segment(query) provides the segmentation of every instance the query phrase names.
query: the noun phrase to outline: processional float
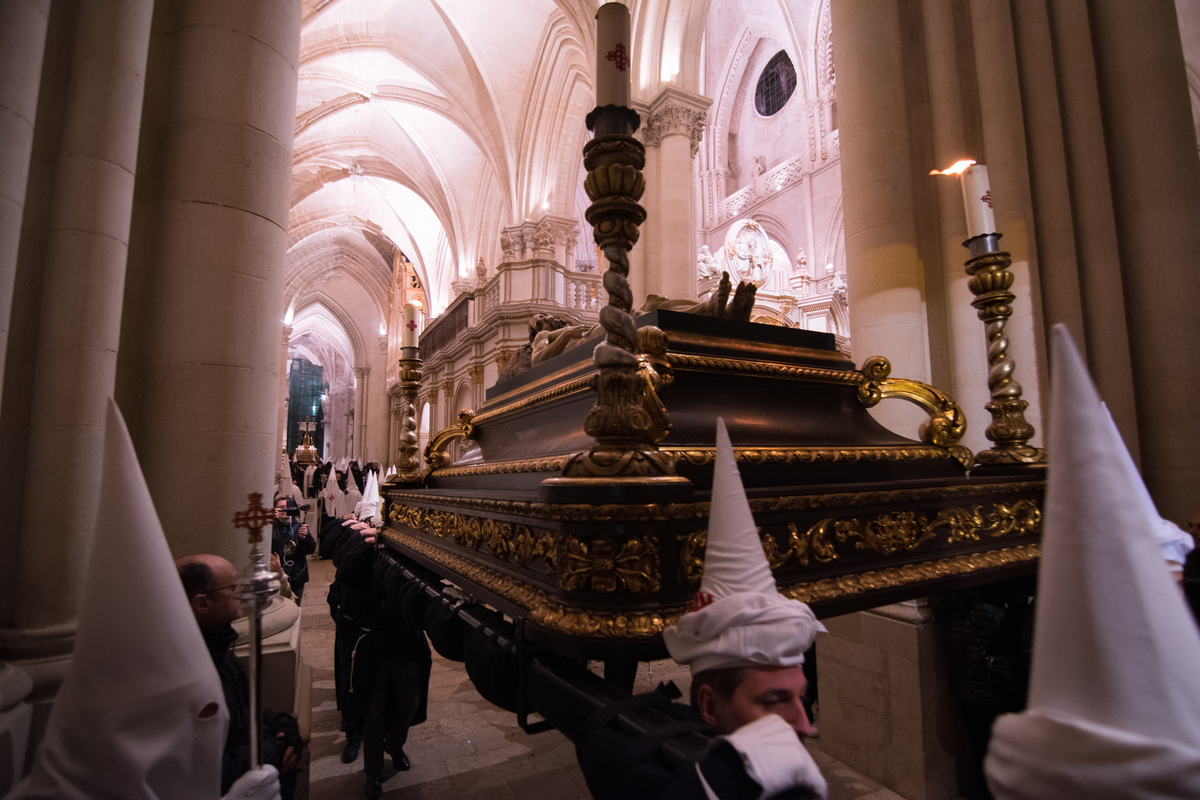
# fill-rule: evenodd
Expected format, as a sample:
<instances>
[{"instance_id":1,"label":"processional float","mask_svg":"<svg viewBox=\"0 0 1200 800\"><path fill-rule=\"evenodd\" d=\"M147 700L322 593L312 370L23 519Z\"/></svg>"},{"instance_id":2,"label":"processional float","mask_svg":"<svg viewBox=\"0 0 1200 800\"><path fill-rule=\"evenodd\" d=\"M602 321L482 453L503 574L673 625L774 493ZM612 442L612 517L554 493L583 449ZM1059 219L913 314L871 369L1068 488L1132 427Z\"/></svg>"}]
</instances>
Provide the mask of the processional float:
<instances>
[{"instance_id":1,"label":"processional float","mask_svg":"<svg viewBox=\"0 0 1200 800\"><path fill-rule=\"evenodd\" d=\"M436 433L419 459L414 411L422 367L414 336L403 350L398 387L406 402L395 475L382 489L385 505L381 545L437 593L437 581L447 580L516 621L513 648L527 642L559 654L593 659L666 657L660 633L689 607L703 568L717 416L724 416L760 535L781 594L810 604L819 617L840 614L1031 573L1038 557L1045 454L1027 443L1032 436L1003 331L1014 299L1008 253L999 252L994 227L971 232L967 270L988 343L992 447L976 455L959 443L967 427L964 413L948 395L921 382L891 377L889 361L876 355L858 367L835 348L833 335L662 310L633 319L628 257L642 221L644 147L633 135L640 121L629 105L628 11L614 2L598 14L597 105L586 120L595 136L584 146L589 221L609 266L602 280L609 299L599 314L604 335L491 386L483 407L460 414L456 425ZM929 414L914 441L891 432L873 420L868 409L894 397L917 404ZM970 218L980 173L978 167L963 184Z\"/></svg>"}]
</instances>

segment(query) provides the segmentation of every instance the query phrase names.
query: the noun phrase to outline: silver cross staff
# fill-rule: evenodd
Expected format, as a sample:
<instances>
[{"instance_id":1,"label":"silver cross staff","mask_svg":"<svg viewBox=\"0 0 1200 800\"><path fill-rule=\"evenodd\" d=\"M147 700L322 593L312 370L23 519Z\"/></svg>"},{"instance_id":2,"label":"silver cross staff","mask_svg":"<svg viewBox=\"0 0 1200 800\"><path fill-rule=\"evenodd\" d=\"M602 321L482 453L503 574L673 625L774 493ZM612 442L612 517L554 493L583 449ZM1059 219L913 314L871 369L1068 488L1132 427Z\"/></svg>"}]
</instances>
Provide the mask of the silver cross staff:
<instances>
[{"instance_id":1,"label":"silver cross staff","mask_svg":"<svg viewBox=\"0 0 1200 800\"><path fill-rule=\"evenodd\" d=\"M260 546L263 528L274 524L274 510L265 508L261 504L262 494L257 492L248 494L249 506L247 510L237 512L234 517L234 527L248 530L251 547L248 564L238 580L241 598L247 610L250 636L248 680L250 709L249 740L251 769L261 765L261 744L260 740L262 711L261 688L262 613L270 598L279 588L279 583L269 564L269 551L264 552Z\"/></svg>"}]
</instances>

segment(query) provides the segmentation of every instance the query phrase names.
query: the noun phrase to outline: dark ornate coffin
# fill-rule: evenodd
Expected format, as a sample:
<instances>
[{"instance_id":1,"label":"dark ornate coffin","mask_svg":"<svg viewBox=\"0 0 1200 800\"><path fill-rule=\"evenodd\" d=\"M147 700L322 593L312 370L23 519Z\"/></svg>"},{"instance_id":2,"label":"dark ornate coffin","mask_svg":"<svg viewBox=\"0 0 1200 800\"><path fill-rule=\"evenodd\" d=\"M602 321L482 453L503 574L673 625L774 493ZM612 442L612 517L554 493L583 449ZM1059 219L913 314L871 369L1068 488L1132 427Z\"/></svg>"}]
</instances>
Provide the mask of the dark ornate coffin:
<instances>
[{"instance_id":1,"label":"dark ornate coffin","mask_svg":"<svg viewBox=\"0 0 1200 800\"><path fill-rule=\"evenodd\" d=\"M596 371L586 344L491 388L486 404L434 438L425 455L431 466L419 483L385 484L386 543L524 623L529 638L562 652L600 658L622 653L647 658L664 656L659 633L688 607L702 573L717 416L725 418L763 544L782 593L810 603L821 617L1029 572L1037 559L1043 472L1031 467L1005 474L969 472L970 453L956 444L964 423L953 401L921 383L888 378L886 361L871 358L862 371L834 349L832 335L660 311L638 321L662 329L668 343L659 395L670 416L670 433L659 443L691 485L658 494L595 478L578 491L542 483L561 474L569 457L594 445L582 425L596 398L588 380ZM866 407L892 396L916 401L931 414L919 441L898 436L874 422ZM450 447L466 448L451 464Z\"/></svg>"}]
</instances>

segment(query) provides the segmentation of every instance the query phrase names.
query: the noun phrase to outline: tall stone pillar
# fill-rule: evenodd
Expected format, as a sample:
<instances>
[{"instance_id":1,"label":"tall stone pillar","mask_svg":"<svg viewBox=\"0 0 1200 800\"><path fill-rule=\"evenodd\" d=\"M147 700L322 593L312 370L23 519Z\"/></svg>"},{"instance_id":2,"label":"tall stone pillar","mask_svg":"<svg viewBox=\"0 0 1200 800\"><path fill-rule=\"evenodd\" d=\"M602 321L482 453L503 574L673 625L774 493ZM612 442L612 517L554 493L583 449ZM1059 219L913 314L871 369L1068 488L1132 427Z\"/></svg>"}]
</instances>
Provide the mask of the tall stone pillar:
<instances>
[{"instance_id":1,"label":"tall stone pillar","mask_svg":"<svg viewBox=\"0 0 1200 800\"><path fill-rule=\"evenodd\" d=\"M1140 458L1133 376L1115 215L1087 0L1059 0L1050 8L1061 102L1066 155L1072 190L1073 211L1086 336L1088 343L1088 363L1093 377L1135 461Z\"/></svg>"},{"instance_id":2,"label":"tall stone pillar","mask_svg":"<svg viewBox=\"0 0 1200 800\"><path fill-rule=\"evenodd\" d=\"M892 375L929 382L930 371L925 329L923 270L918 254L898 0L833 0L831 25L838 84L838 111L849 312L853 355L858 363L873 355L884 355L893 363ZM897 432L914 438L923 414L905 404L885 403L872 410L876 418Z\"/></svg>"},{"instance_id":3,"label":"tall stone pillar","mask_svg":"<svg viewBox=\"0 0 1200 800\"><path fill-rule=\"evenodd\" d=\"M962 444L977 452L992 446L984 434L987 415L984 407L990 399L987 382L987 361L985 344L976 310L970 305L973 299L964 265L968 255L962 243L968 237L960 182L956 179L932 178L937 195L947 321L948 325L951 377L950 393L964 410L970 423ZM934 158L936 167L942 169L959 160L973 157L967 147L962 107L963 103L958 67L958 49L952 0L922 0L922 12Z\"/></svg>"},{"instance_id":4,"label":"tall stone pillar","mask_svg":"<svg viewBox=\"0 0 1200 800\"><path fill-rule=\"evenodd\" d=\"M1013 314L1005 327L1016 368L1015 377L1022 387L1029 406L1024 415L1037 431L1031 443L1038 446L1044 433L1041 415L1039 386L1048 385L1040 287L1024 111L1011 8L1008 0L969 0L984 149L983 157L978 159L988 167L996 224L1003 236L1001 247L1012 255L1011 271L1015 275ZM976 411L975 418L986 425L989 420Z\"/></svg>"},{"instance_id":5,"label":"tall stone pillar","mask_svg":"<svg viewBox=\"0 0 1200 800\"><path fill-rule=\"evenodd\" d=\"M6 54L0 61L0 376L3 376L22 218L33 143L34 121L37 105L50 2L46 0L15 0L0 5L0 53Z\"/></svg>"},{"instance_id":6,"label":"tall stone pillar","mask_svg":"<svg viewBox=\"0 0 1200 800\"><path fill-rule=\"evenodd\" d=\"M354 440L353 459L358 461L361 466L365 461L367 449L366 444L367 426L368 387L370 368L363 366L354 368L355 380Z\"/></svg>"},{"instance_id":7,"label":"tall stone pillar","mask_svg":"<svg viewBox=\"0 0 1200 800\"><path fill-rule=\"evenodd\" d=\"M696 298L696 256L697 248L696 193L693 164L705 126L706 111L712 100L668 86L650 103L642 136L647 149L647 183L656 182L653 192L648 190L647 217L643 230L648 237L643 265L645 293L655 293L674 298ZM635 308L645 298L635 297Z\"/></svg>"},{"instance_id":8,"label":"tall stone pillar","mask_svg":"<svg viewBox=\"0 0 1200 800\"><path fill-rule=\"evenodd\" d=\"M1143 475L1162 515L1180 522L1196 510L1200 468L1194 455L1200 451L1200 418L1194 402L1200 391L1200 351L1195 346L1195 332L1200 326L1200 272L1196 268L1193 230L1200 215L1200 168L1175 5L1168 0L1149 0L1135 4L1108 2L1087 4L1091 11L1102 108L1109 139L1109 155L1133 363Z\"/></svg>"},{"instance_id":9,"label":"tall stone pillar","mask_svg":"<svg viewBox=\"0 0 1200 800\"><path fill-rule=\"evenodd\" d=\"M151 41L150 70L139 157L139 176L122 333L120 392L136 410L132 435L171 548L176 553L217 553L240 565L246 557L245 535L232 526L233 514L246 507L248 492L261 492L269 498L279 450L277 441L281 321L284 315L283 280L286 257L301 11L295 0L262 0L250 5L199 0L157 0Z\"/></svg>"},{"instance_id":10,"label":"tall stone pillar","mask_svg":"<svg viewBox=\"0 0 1200 800\"><path fill-rule=\"evenodd\" d=\"M282 334L279 376L279 401L278 405L279 411L276 442L277 452L281 449L286 447L286 437L289 394L289 382L287 366L290 340L293 329L291 325L284 324L282 328ZM279 475L277 481L284 476Z\"/></svg>"},{"instance_id":11,"label":"tall stone pillar","mask_svg":"<svg viewBox=\"0 0 1200 800\"><path fill-rule=\"evenodd\" d=\"M386 336L380 336L375 369L375 374L379 376L370 399L369 417L371 429L369 443L368 461L378 461L382 469L387 470L388 442L390 430L390 401L387 384L388 362L388 342Z\"/></svg>"},{"instance_id":12,"label":"tall stone pillar","mask_svg":"<svg viewBox=\"0 0 1200 800\"><path fill-rule=\"evenodd\" d=\"M112 0L79 6L44 259L42 303L33 374L28 457L18 559L10 618L0 637L6 659L19 663L34 680L35 700L54 692L65 671L98 508L107 400L113 393L141 111L152 5L148 0Z\"/></svg>"}]
</instances>

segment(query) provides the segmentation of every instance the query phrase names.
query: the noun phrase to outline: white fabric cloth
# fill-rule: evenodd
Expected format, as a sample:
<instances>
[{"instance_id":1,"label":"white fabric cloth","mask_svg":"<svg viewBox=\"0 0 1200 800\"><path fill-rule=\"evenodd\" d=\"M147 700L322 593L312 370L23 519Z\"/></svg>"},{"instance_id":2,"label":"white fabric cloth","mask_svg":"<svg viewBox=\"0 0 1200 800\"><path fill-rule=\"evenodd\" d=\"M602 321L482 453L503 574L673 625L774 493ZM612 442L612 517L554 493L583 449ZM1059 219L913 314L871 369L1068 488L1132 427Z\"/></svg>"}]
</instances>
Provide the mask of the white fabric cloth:
<instances>
[{"instance_id":1,"label":"white fabric cloth","mask_svg":"<svg viewBox=\"0 0 1200 800\"><path fill-rule=\"evenodd\" d=\"M250 770L237 779L231 786L229 792L221 800L281 800L281 788L277 769L271 765L265 765L254 769Z\"/></svg>"},{"instance_id":2,"label":"white fabric cloth","mask_svg":"<svg viewBox=\"0 0 1200 800\"><path fill-rule=\"evenodd\" d=\"M760 798L765 800L793 787L807 787L823 799L827 796L828 787L815 762L791 726L776 714L769 714L721 738L728 741L741 756L748 775L764 788Z\"/></svg>"},{"instance_id":3,"label":"white fabric cloth","mask_svg":"<svg viewBox=\"0 0 1200 800\"><path fill-rule=\"evenodd\" d=\"M334 517L342 516L339 512L339 501L342 494L341 490L337 482L336 470L331 469L327 477L327 481L322 494L325 504L325 512L327 516Z\"/></svg>"},{"instance_id":4,"label":"white fabric cloth","mask_svg":"<svg viewBox=\"0 0 1200 800\"><path fill-rule=\"evenodd\" d=\"M1194 549L1195 543L1191 536L1174 523L1161 518L1153 501L1143 483L1139 480L1134 488L1139 501L1147 507L1149 515L1157 520L1153 530L1164 560L1175 563L1171 569L1181 569L1189 553ZM1123 462L1127 471L1137 473L1137 467L1127 449L1122 446L1114 456ZM1118 441L1122 441L1119 430L1106 404L1101 403L1111 433Z\"/></svg>"},{"instance_id":5,"label":"white fabric cloth","mask_svg":"<svg viewBox=\"0 0 1200 800\"><path fill-rule=\"evenodd\" d=\"M362 500L362 495L358 487L352 471L347 468L346 475L346 482L347 488L339 504L339 516L343 516L350 513L356 513Z\"/></svg>"},{"instance_id":6,"label":"white fabric cloth","mask_svg":"<svg viewBox=\"0 0 1200 800\"><path fill-rule=\"evenodd\" d=\"M312 486L313 476L315 472L315 466L310 464L304 471L303 486L303 493L306 498Z\"/></svg>"},{"instance_id":7,"label":"white fabric cloth","mask_svg":"<svg viewBox=\"0 0 1200 800\"><path fill-rule=\"evenodd\" d=\"M1200 771L1200 634L1168 572L1153 531L1160 520L1116 430L1109 423L1085 366L1062 325L1053 327L1052 390L1047 449L1050 454L1028 712L1002 717L996 724L985 768L997 799L1096 797L1159 798L1200 796L1190 776Z\"/></svg>"},{"instance_id":8,"label":"white fabric cloth","mask_svg":"<svg viewBox=\"0 0 1200 800\"><path fill-rule=\"evenodd\" d=\"M122 798L126 800L212 800L220 795L222 753L228 721L221 684L184 593L130 439L115 402L109 400L100 505L82 599L73 659L54 705L30 775L9 795L10 800Z\"/></svg>"},{"instance_id":9,"label":"white fabric cloth","mask_svg":"<svg viewBox=\"0 0 1200 800\"><path fill-rule=\"evenodd\" d=\"M1007 800L1069 800L1076 798L1091 800L1168 800L1200 797L1200 751L1178 742L1147 737L1070 716L1060 716L1049 710L1032 709L1020 715L1005 715L996 722L987 760L987 777L995 797ZM1030 752L1042 753L1042 757L1030 758Z\"/></svg>"},{"instance_id":10,"label":"white fabric cloth","mask_svg":"<svg viewBox=\"0 0 1200 800\"><path fill-rule=\"evenodd\" d=\"M663 631L663 639L674 661L689 666L692 675L711 669L750 665L794 666L804 663L804 653L810 648L818 632L825 630L806 604L780 596L759 539L723 419L718 418L715 466L705 567L696 604L697 608L683 615L677 623Z\"/></svg>"}]
</instances>

